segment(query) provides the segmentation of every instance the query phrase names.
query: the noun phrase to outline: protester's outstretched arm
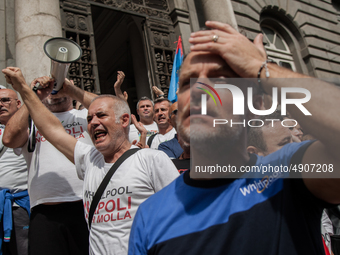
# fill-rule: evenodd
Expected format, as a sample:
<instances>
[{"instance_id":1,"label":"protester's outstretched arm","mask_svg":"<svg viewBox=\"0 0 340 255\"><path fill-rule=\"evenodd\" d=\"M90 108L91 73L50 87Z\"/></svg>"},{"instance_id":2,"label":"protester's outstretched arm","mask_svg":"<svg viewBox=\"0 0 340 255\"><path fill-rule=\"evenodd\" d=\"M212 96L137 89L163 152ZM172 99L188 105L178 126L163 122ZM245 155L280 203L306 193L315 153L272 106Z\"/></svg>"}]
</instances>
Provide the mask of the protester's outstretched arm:
<instances>
[{"instance_id":1,"label":"protester's outstretched arm","mask_svg":"<svg viewBox=\"0 0 340 255\"><path fill-rule=\"evenodd\" d=\"M18 148L23 146L27 141L29 135L28 132L28 119L29 113L27 108L24 103L21 108L11 117L7 124L3 137L3 142L5 146L12 148ZM39 91L39 95L42 98L47 96L51 91L51 89L46 89L47 87L51 87L53 84L53 79L47 76L46 76L35 79L31 83L31 89L38 83L45 89Z\"/></svg>"},{"instance_id":2,"label":"protester's outstretched arm","mask_svg":"<svg viewBox=\"0 0 340 255\"><path fill-rule=\"evenodd\" d=\"M6 82L12 84L13 88L19 92L35 124L44 137L54 146L60 151L72 162L74 162L74 150L77 139L67 134L59 120L43 105L38 97L26 83L24 78L20 69L15 67L9 67L1 71L6 75Z\"/></svg>"},{"instance_id":3,"label":"protester's outstretched arm","mask_svg":"<svg viewBox=\"0 0 340 255\"><path fill-rule=\"evenodd\" d=\"M86 91L85 91L78 87L74 85L73 81L71 80L65 79L65 81L63 85L63 89L67 95L68 94L72 99L79 101L87 110L92 100L93 99L99 95L96 95L96 94Z\"/></svg>"},{"instance_id":4,"label":"protester's outstretched arm","mask_svg":"<svg viewBox=\"0 0 340 255\"><path fill-rule=\"evenodd\" d=\"M28 119L29 113L27 108L25 104L23 104L19 110L11 117L6 126L2 141L4 145L10 148L16 148L23 147L26 142L27 142L29 134L28 133Z\"/></svg>"},{"instance_id":5,"label":"protester's outstretched arm","mask_svg":"<svg viewBox=\"0 0 340 255\"><path fill-rule=\"evenodd\" d=\"M340 174L340 159L338 155L340 150L340 118L336 118L340 104L340 90L336 86L281 67L272 63L267 64L270 78L266 79L265 67L260 74L262 86L266 93L271 94L273 87L277 87L279 93L278 98L281 99L281 89L285 87L296 87L305 89L309 91L311 95L311 99L302 105L313 115L311 116L305 115L299 108L294 105L287 105L287 109L291 114L293 119L297 120L301 126L305 128L306 132L320 140L311 145L307 150L303 159L303 164L333 164L334 170L339 172L337 176ZM193 44L190 49L193 51L207 51L221 56L227 63L240 77L247 78L256 78L261 66L266 59L265 50L262 43L262 35L258 35L252 44L247 38L240 34L230 26L219 22L214 22L210 21L205 24L213 30L200 31L193 33L189 41ZM328 179L304 179L305 184L313 194L326 201L334 203L340 203L340 184L338 180L333 177ZM298 93L289 93L287 98L294 99L303 99L305 95ZM321 178L326 176L315 173L315 177ZM214 35L219 36L215 43L212 39ZM274 78L284 78L286 79L272 79ZM306 172L302 175L306 178ZM299 78L310 78L308 79L297 79ZM288 78L297 78L293 80Z\"/></svg>"},{"instance_id":6,"label":"protester's outstretched arm","mask_svg":"<svg viewBox=\"0 0 340 255\"><path fill-rule=\"evenodd\" d=\"M128 100L128 95L126 91L122 92L121 87L122 84L125 78L125 75L123 71L118 71L117 74L117 80L114 85L114 89L116 96L126 101Z\"/></svg>"}]
</instances>

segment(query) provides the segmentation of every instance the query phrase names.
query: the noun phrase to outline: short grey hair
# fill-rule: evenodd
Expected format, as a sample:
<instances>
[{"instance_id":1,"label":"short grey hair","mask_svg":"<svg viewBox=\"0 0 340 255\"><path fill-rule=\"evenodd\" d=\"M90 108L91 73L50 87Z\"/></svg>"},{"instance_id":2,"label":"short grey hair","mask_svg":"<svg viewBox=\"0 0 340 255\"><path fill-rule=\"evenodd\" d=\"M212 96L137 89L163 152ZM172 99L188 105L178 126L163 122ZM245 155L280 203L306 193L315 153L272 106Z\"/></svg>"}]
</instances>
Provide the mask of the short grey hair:
<instances>
[{"instance_id":1,"label":"short grey hair","mask_svg":"<svg viewBox=\"0 0 340 255\"><path fill-rule=\"evenodd\" d=\"M154 102L149 98L145 96L141 97L137 103L136 109L139 109L139 105L141 101L149 100L151 102L152 106L154 106Z\"/></svg>"},{"instance_id":2,"label":"short grey hair","mask_svg":"<svg viewBox=\"0 0 340 255\"><path fill-rule=\"evenodd\" d=\"M113 108L115 115L116 123L119 123L119 120L122 115L127 113L128 115L129 113L129 122L131 122L131 112L129 107L126 101L116 96L108 94L104 94L98 96L93 99L92 98L91 105L95 100L103 98L111 98L111 99L116 102L113 104ZM127 129L129 133L129 124L127 128Z\"/></svg>"}]
</instances>

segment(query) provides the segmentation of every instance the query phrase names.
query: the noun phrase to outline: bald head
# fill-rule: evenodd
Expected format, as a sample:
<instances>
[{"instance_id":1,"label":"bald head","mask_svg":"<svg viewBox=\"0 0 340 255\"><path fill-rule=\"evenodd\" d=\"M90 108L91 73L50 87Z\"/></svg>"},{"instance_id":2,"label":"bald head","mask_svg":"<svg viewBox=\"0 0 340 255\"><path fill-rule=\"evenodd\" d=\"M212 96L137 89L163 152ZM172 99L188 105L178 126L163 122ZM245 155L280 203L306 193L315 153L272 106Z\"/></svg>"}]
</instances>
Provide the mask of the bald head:
<instances>
[{"instance_id":1,"label":"bald head","mask_svg":"<svg viewBox=\"0 0 340 255\"><path fill-rule=\"evenodd\" d=\"M16 98L16 99L18 98L17 94L14 90L10 89L2 89L0 90L0 94L3 98L3 96L13 97L11 98Z\"/></svg>"},{"instance_id":2,"label":"bald head","mask_svg":"<svg viewBox=\"0 0 340 255\"><path fill-rule=\"evenodd\" d=\"M17 96L16 92L10 89L0 89L0 123L6 125L11 116L20 108L21 104L20 100L18 100L18 96Z\"/></svg>"}]
</instances>

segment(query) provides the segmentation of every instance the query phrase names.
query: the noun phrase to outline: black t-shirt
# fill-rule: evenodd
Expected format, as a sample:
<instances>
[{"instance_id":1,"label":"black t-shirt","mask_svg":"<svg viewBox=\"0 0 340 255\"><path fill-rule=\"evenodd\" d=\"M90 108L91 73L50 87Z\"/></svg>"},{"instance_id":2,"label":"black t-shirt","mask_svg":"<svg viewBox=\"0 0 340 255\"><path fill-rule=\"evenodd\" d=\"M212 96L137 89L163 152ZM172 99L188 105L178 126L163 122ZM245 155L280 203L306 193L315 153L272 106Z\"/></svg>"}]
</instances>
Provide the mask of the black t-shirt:
<instances>
[{"instance_id":1,"label":"black t-shirt","mask_svg":"<svg viewBox=\"0 0 340 255\"><path fill-rule=\"evenodd\" d=\"M190 159L172 159L172 161L176 167L180 174L181 174L190 168Z\"/></svg>"}]
</instances>

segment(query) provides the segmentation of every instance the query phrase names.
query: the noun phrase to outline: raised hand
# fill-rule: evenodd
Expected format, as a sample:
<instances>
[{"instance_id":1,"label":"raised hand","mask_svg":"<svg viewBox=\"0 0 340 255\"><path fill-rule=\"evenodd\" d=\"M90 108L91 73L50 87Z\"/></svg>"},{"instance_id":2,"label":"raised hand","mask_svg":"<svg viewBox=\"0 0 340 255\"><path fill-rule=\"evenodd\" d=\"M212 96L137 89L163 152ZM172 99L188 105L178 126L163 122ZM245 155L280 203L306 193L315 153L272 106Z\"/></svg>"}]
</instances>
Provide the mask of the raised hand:
<instances>
[{"instance_id":1,"label":"raised hand","mask_svg":"<svg viewBox=\"0 0 340 255\"><path fill-rule=\"evenodd\" d=\"M118 71L117 74L117 80L114 85L115 94L119 97L126 101L127 101L128 97L128 95L126 91L123 92L125 93L122 93L121 88L121 86L125 78L125 75L123 71Z\"/></svg>"},{"instance_id":2,"label":"raised hand","mask_svg":"<svg viewBox=\"0 0 340 255\"><path fill-rule=\"evenodd\" d=\"M131 114L131 118L132 122L141 135L140 137L140 141L136 144L135 145L141 148L145 148L146 144L146 141L147 131L143 124L140 122L138 122L135 116L136 115Z\"/></svg>"},{"instance_id":3,"label":"raised hand","mask_svg":"<svg viewBox=\"0 0 340 255\"><path fill-rule=\"evenodd\" d=\"M42 76L44 77L40 77L33 80L30 85L33 90L34 86L36 89L36 93L40 100L42 100L46 98L51 92L53 88L54 80L54 79L47 76Z\"/></svg>"},{"instance_id":4,"label":"raised hand","mask_svg":"<svg viewBox=\"0 0 340 255\"><path fill-rule=\"evenodd\" d=\"M159 98L164 97L164 95L163 91L158 88L157 86L153 86L152 89L158 99Z\"/></svg>"},{"instance_id":5,"label":"raised hand","mask_svg":"<svg viewBox=\"0 0 340 255\"><path fill-rule=\"evenodd\" d=\"M257 35L253 44L252 42L229 25L220 22L212 21L207 21L206 26L211 28L212 30L199 31L191 34L189 41L192 44L191 51L207 51L221 56L233 70L236 73L241 77L246 78L253 78L257 77L257 73L261 65L266 59L266 53L262 43L263 35L261 34Z\"/></svg>"},{"instance_id":6,"label":"raised hand","mask_svg":"<svg viewBox=\"0 0 340 255\"><path fill-rule=\"evenodd\" d=\"M6 80L7 83L12 85L15 90L20 92L25 86L27 86L25 79L20 69L21 68L13 67L8 67L2 70L2 71L5 76Z\"/></svg>"}]
</instances>

